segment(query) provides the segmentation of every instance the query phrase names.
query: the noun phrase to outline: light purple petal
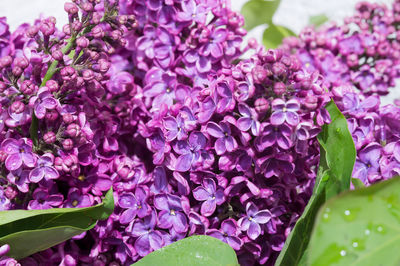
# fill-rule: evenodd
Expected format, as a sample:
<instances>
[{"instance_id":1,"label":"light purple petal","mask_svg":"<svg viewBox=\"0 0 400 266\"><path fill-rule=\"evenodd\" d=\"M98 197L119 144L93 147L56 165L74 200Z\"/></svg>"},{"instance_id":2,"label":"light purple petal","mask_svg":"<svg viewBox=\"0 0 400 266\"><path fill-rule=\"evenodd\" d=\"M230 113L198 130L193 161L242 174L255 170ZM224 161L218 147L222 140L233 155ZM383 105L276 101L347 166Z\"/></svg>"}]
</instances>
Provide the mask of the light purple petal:
<instances>
[{"instance_id":1,"label":"light purple petal","mask_svg":"<svg viewBox=\"0 0 400 266\"><path fill-rule=\"evenodd\" d=\"M247 232L247 235L253 240L255 240L261 233L261 228L259 224L254 222L251 222L249 228Z\"/></svg>"},{"instance_id":2,"label":"light purple petal","mask_svg":"<svg viewBox=\"0 0 400 266\"><path fill-rule=\"evenodd\" d=\"M135 209L130 209L132 208L125 210L121 215L119 221L122 224L127 224L131 222L135 218L137 214L137 210Z\"/></svg>"}]
</instances>

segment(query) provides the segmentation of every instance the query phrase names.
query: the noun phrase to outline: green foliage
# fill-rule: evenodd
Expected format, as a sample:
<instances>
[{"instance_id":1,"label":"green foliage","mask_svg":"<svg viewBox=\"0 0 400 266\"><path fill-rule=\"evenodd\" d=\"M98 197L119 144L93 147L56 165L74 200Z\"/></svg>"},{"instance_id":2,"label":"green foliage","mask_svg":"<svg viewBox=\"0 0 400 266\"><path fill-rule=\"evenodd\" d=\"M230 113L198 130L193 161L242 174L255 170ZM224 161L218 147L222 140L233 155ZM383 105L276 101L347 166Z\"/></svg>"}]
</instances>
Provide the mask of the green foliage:
<instances>
[{"instance_id":1,"label":"green foliage","mask_svg":"<svg viewBox=\"0 0 400 266\"><path fill-rule=\"evenodd\" d=\"M329 20L327 16L324 14L318 14L320 15L311 16L309 19L309 24L316 26L314 27L318 27L320 26Z\"/></svg>"},{"instance_id":2,"label":"green foliage","mask_svg":"<svg viewBox=\"0 0 400 266\"><path fill-rule=\"evenodd\" d=\"M326 107L333 121L328 125L323 126L322 131L318 136L320 144L320 162L316 182L312 196L303 213L297 222L287 240L277 260L275 265L304 265L307 258L307 247L310 240L311 232L319 209L327 199L336 194L349 189L351 176L352 171L356 156L356 152L352 137L348 130L346 120L332 100Z\"/></svg>"},{"instance_id":3,"label":"green foliage","mask_svg":"<svg viewBox=\"0 0 400 266\"><path fill-rule=\"evenodd\" d=\"M400 254L399 250L400 244L400 178L395 178L388 181L382 182L369 187L344 193L337 197L333 198L325 204L320 210L317 217L316 224L311 237L309 248L308 259L309 265L316 266L341 265L345 266L350 265L355 266L382 265L389 266L400 265Z\"/></svg>"},{"instance_id":4,"label":"green foliage","mask_svg":"<svg viewBox=\"0 0 400 266\"><path fill-rule=\"evenodd\" d=\"M69 239L74 236L82 233L93 228L96 224L97 220L102 220L107 219L114 209L113 189L107 192L102 203L92 207L84 208L60 208L41 210L13 210L0 212L0 246L6 244L10 244L10 251L6 255L16 259L20 259L53 246Z\"/></svg>"},{"instance_id":5,"label":"green foliage","mask_svg":"<svg viewBox=\"0 0 400 266\"><path fill-rule=\"evenodd\" d=\"M250 0L242 7L241 12L245 19L245 24L244 28L249 31L255 27L264 24L272 24L272 18L280 3L280 0Z\"/></svg>"},{"instance_id":6,"label":"green foliage","mask_svg":"<svg viewBox=\"0 0 400 266\"><path fill-rule=\"evenodd\" d=\"M186 238L155 251L146 256L138 262L133 265L138 266L151 266L155 265L170 266L182 265L211 266L239 266L235 252L229 245L215 238L203 235L199 235Z\"/></svg>"},{"instance_id":7,"label":"green foliage","mask_svg":"<svg viewBox=\"0 0 400 266\"><path fill-rule=\"evenodd\" d=\"M294 36L296 35L294 32L287 28L283 26L278 25L270 24L263 34L263 43L266 48L276 48L282 44L282 40L286 37L290 36Z\"/></svg>"}]
</instances>

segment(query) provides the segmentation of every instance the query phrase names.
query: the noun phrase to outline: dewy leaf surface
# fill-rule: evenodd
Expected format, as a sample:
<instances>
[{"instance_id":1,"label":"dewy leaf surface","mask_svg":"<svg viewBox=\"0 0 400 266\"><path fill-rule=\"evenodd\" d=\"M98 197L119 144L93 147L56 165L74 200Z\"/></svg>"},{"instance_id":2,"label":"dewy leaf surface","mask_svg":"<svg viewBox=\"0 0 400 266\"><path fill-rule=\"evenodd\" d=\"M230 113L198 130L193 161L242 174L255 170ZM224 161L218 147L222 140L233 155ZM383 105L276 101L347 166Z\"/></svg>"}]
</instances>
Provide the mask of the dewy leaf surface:
<instances>
[{"instance_id":1,"label":"dewy leaf surface","mask_svg":"<svg viewBox=\"0 0 400 266\"><path fill-rule=\"evenodd\" d=\"M316 225L313 231L309 247L309 254L308 259L309 265L316 266L342 265L347 266L382 265L389 266L400 265L400 254L399 250L400 244L400 178L398 177L391 180L379 183L369 187L344 193L337 197L333 198L324 205L319 212L317 218Z\"/></svg>"},{"instance_id":2,"label":"dewy leaf surface","mask_svg":"<svg viewBox=\"0 0 400 266\"><path fill-rule=\"evenodd\" d=\"M350 183L351 175L356 155L355 147L350 132L348 131L346 119L332 100L326 107L331 117L332 122L322 127L322 132L317 136L320 143L320 162L316 182L313 193L302 215L298 220L292 231L287 239L283 248L275 264L284 266L289 265L299 265L300 261L302 266L307 259L305 253L310 240L311 234L317 214L319 209L329 197L350 189Z\"/></svg>"},{"instance_id":3,"label":"dewy leaf surface","mask_svg":"<svg viewBox=\"0 0 400 266\"><path fill-rule=\"evenodd\" d=\"M43 210L13 210L0 212L0 246L6 244L10 244L10 251L7 255L16 259L20 259L65 241L74 236L82 233L94 227L97 221L107 219L114 209L113 191L109 190L105 196L102 203L92 207L84 208L59 208Z\"/></svg>"},{"instance_id":4,"label":"dewy leaf surface","mask_svg":"<svg viewBox=\"0 0 400 266\"><path fill-rule=\"evenodd\" d=\"M272 24L272 18L280 3L280 0L251 0L246 2L244 6L242 7L241 12L245 19L245 23L244 28L248 31L259 25L266 24Z\"/></svg>"},{"instance_id":5,"label":"dewy leaf surface","mask_svg":"<svg viewBox=\"0 0 400 266\"><path fill-rule=\"evenodd\" d=\"M209 236L199 235L186 238L178 241L151 253L133 265L138 266L151 266L155 265L170 266L180 265L213 266L226 266L237 266L239 265L237 260L235 251L227 244L215 238Z\"/></svg>"}]
</instances>

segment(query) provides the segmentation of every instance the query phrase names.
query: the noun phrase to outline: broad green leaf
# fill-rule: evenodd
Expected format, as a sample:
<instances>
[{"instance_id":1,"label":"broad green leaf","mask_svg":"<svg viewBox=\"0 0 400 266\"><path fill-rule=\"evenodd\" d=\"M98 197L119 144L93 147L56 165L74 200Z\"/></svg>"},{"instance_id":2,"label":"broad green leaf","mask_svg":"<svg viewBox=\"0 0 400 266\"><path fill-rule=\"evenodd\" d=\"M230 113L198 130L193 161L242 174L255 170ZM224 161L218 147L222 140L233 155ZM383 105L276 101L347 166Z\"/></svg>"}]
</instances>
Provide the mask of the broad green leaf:
<instances>
[{"instance_id":1,"label":"broad green leaf","mask_svg":"<svg viewBox=\"0 0 400 266\"><path fill-rule=\"evenodd\" d=\"M357 190L357 188L361 188L365 187L365 185L360 179L356 178L352 178L351 180L353 185Z\"/></svg>"},{"instance_id":2,"label":"broad green leaf","mask_svg":"<svg viewBox=\"0 0 400 266\"><path fill-rule=\"evenodd\" d=\"M294 36L296 35L294 32L287 28L283 26L278 25L270 24L263 34L263 43L266 48L276 48L282 44L282 40L286 37L290 36Z\"/></svg>"},{"instance_id":3,"label":"broad green leaf","mask_svg":"<svg viewBox=\"0 0 400 266\"><path fill-rule=\"evenodd\" d=\"M379 183L359 190L349 191L329 200L321 209L318 214L315 227L313 231L309 247L308 260L310 266L327 266L332 265L355 266L378 265L392 266L400 265L400 254L399 250L400 244L400 178L397 177L391 180Z\"/></svg>"},{"instance_id":4,"label":"broad green leaf","mask_svg":"<svg viewBox=\"0 0 400 266\"><path fill-rule=\"evenodd\" d=\"M321 134L318 135L318 140L322 151L323 149L329 173L329 179L327 180L326 191L327 199L349 189L350 187L351 176L356 156L356 149L350 132L349 132L346 119L332 100L326 107L331 117L332 122L328 125L324 125Z\"/></svg>"},{"instance_id":5,"label":"broad green leaf","mask_svg":"<svg viewBox=\"0 0 400 266\"><path fill-rule=\"evenodd\" d=\"M10 251L6 255L16 259L20 259L53 246L69 239L74 236L82 233L93 228L96 224L97 220L104 220L113 212L114 206L113 192L111 188L107 193L104 198L102 203L92 207L82 208L59 208L43 210L13 210L0 212L0 246L6 244L10 244Z\"/></svg>"},{"instance_id":6,"label":"broad green leaf","mask_svg":"<svg viewBox=\"0 0 400 266\"><path fill-rule=\"evenodd\" d=\"M308 203L302 215L298 220L292 231L287 239L283 248L275 264L284 266L289 265L304 265L307 258L307 247L309 243L316 216L319 209L325 201L335 193L339 193L349 189L352 170L355 161L356 153L354 144L350 132L348 131L346 119L341 113L332 100L326 107L331 117L331 123L322 127L322 132L317 136L320 143L320 162L313 194Z\"/></svg>"},{"instance_id":7,"label":"broad green leaf","mask_svg":"<svg viewBox=\"0 0 400 266\"><path fill-rule=\"evenodd\" d=\"M320 15L311 16L309 19L309 24L316 26L314 27L318 27L320 26L329 20L327 16L324 14L318 14Z\"/></svg>"},{"instance_id":8,"label":"broad green leaf","mask_svg":"<svg viewBox=\"0 0 400 266\"><path fill-rule=\"evenodd\" d=\"M239 265L237 260L235 251L227 244L213 237L203 235L199 235L186 238L169 245L153 252L134 264L136 266L151 266L155 265L170 266L182 265L211 266L229 266L237 266Z\"/></svg>"},{"instance_id":9,"label":"broad green leaf","mask_svg":"<svg viewBox=\"0 0 400 266\"><path fill-rule=\"evenodd\" d=\"M242 7L241 12L245 19L245 23L244 28L248 31L255 27L259 25L266 24L272 24L272 18L280 3L280 0L250 0Z\"/></svg>"}]
</instances>

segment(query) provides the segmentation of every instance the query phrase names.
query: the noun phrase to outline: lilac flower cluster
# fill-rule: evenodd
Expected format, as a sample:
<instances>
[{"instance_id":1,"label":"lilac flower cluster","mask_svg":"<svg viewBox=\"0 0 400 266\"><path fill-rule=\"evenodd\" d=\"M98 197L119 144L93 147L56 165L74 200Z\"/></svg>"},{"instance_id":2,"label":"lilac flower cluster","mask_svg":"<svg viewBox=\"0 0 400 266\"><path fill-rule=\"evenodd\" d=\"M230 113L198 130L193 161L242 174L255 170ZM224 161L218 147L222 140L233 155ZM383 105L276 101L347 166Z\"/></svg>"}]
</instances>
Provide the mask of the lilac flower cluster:
<instances>
[{"instance_id":1,"label":"lilac flower cluster","mask_svg":"<svg viewBox=\"0 0 400 266\"><path fill-rule=\"evenodd\" d=\"M359 2L356 7L356 11L354 15L345 19L343 24L329 23L317 31L312 27L307 27L300 33L299 38L293 37L284 40L282 49L295 51L305 68L313 71L318 69L328 82L334 87L344 84L352 84L366 95L376 94L383 95L388 94L388 88L395 86L395 79L400 76L399 68L400 64L400 43L398 23L400 19L400 1L394 1L392 9L383 4Z\"/></svg>"},{"instance_id":2,"label":"lilac flower cluster","mask_svg":"<svg viewBox=\"0 0 400 266\"><path fill-rule=\"evenodd\" d=\"M384 106L380 105L380 96L388 93L390 87L395 87L395 79L399 77L400 62L398 24L400 17L400 1L395 1L391 9L384 5L361 2L357 4L355 15L346 19L344 25L329 24L318 30L311 28L305 28L298 38L288 38L284 40L282 47L287 53L296 55L302 63L303 68L309 71L320 71L324 76L333 98L347 119L357 150L357 158L352 175L368 185L383 179L388 179L400 173L399 126L399 107L392 104Z\"/></svg>"}]
</instances>

